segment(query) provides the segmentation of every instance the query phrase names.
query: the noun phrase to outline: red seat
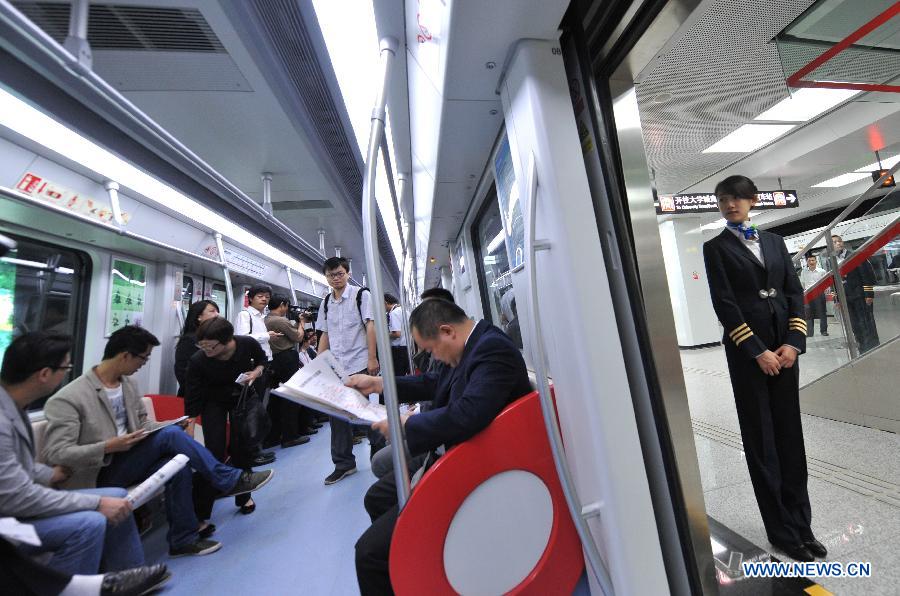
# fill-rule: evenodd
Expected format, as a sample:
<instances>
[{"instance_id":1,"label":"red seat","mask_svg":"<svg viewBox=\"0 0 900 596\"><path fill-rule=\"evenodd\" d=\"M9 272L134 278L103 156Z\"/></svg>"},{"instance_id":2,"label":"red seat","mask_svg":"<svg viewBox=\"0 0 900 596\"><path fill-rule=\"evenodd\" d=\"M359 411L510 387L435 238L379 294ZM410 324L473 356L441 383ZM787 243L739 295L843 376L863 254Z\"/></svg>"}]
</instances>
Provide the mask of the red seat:
<instances>
[{"instance_id":1,"label":"red seat","mask_svg":"<svg viewBox=\"0 0 900 596\"><path fill-rule=\"evenodd\" d=\"M503 410L489 427L468 441L450 450L432 466L417 485L397 521L390 549L390 578L397 594L456 594L445 570L445 545L449 529L459 509L474 490L495 475L510 471L525 471L537 476L547 489L552 507L552 525L543 552L532 569L508 594L571 594L584 570L583 554L576 530L569 513L554 464L541 412L539 398L536 391L516 401ZM466 568L457 568L457 573L465 574Z\"/></svg>"},{"instance_id":2,"label":"red seat","mask_svg":"<svg viewBox=\"0 0 900 596\"><path fill-rule=\"evenodd\" d=\"M179 397L171 395L150 394L145 396L150 398L153 404L157 421L173 420L185 415L184 406L184 400Z\"/></svg>"}]
</instances>

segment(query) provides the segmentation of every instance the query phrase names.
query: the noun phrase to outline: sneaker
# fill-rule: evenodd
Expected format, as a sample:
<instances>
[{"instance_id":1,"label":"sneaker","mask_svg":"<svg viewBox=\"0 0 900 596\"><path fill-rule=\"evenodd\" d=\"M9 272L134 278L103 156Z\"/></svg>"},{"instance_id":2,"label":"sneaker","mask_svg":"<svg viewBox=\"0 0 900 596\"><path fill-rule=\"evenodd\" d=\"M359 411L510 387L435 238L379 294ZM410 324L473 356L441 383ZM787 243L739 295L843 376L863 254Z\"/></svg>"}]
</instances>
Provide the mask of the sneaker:
<instances>
[{"instance_id":1,"label":"sneaker","mask_svg":"<svg viewBox=\"0 0 900 596\"><path fill-rule=\"evenodd\" d=\"M171 576L164 563L150 566L143 566L116 572L107 573L103 575L100 593L101 596L135 596L145 594L157 588L167 581Z\"/></svg>"},{"instance_id":2,"label":"sneaker","mask_svg":"<svg viewBox=\"0 0 900 596\"><path fill-rule=\"evenodd\" d=\"M356 467L344 470L337 469L325 479L324 484L329 485L336 483L346 477L353 474L357 472Z\"/></svg>"},{"instance_id":3,"label":"sneaker","mask_svg":"<svg viewBox=\"0 0 900 596\"><path fill-rule=\"evenodd\" d=\"M243 472L234 487L223 496L235 496L245 494L258 490L268 483L274 475L274 470L267 470L258 472Z\"/></svg>"},{"instance_id":4,"label":"sneaker","mask_svg":"<svg viewBox=\"0 0 900 596\"><path fill-rule=\"evenodd\" d=\"M223 546L220 542L209 540L200 539L193 543L177 548L170 548L169 553L169 558L175 558L185 556L199 556L211 554L219 550Z\"/></svg>"}]
</instances>

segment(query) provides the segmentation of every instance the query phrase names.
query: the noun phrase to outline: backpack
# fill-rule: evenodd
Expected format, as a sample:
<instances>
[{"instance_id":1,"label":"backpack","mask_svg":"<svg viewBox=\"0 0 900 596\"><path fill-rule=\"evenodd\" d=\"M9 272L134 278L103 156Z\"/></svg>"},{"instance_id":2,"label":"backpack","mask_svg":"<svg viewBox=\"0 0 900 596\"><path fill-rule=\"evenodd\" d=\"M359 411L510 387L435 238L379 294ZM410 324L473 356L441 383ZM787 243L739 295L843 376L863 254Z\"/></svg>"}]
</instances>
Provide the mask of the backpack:
<instances>
[{"instance_id":1,"label":"backpack","mask_svg":"<svg viewBox=\"0 0 900 596\"><path fill-rule=\"evenodd\" d=\"M360 319L361 325L365 326L365 322L363 319L361 312L361 307L363 292L370 292L369 288L365 287L360 287L360 288L356 295L356 304ZM332 293L330 290L326 295L324 299L323 312L324 318L327 322L328 308L328 304Z\"/></svg>"}]
</instances>

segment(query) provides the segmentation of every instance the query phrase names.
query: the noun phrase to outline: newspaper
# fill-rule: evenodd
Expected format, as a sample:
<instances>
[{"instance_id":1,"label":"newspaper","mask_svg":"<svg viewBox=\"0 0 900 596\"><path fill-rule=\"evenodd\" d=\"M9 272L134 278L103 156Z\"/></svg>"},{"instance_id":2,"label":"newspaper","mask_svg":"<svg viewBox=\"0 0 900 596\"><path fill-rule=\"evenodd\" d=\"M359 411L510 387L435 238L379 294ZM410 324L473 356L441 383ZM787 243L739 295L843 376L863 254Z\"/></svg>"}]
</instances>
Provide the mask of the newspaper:
<instances>
[{"instance_id":1,"label":"newspaper","mask_svg":"<svg viewBox=\"0 0 900 596\"><path fill-rule=\"evenodd\" d=\"M308 364L301 368L289 381L272 392L278 396L352 423L368 425L386 418L386 411L383 405L371 402L357 390L345 386L344 383L348 377L334 356L330 351L324 351Z\"/></svg>"},{"instance_id":2,"label":"newspaper","mask_svg":"<svg viewBox=\"0 0 900 596\"><path fill-rule=\"evenodd\" d=\"M41 546L42 543L33 526L29 524L22 523L12 517L0 517L0 536L13 541L35 546Z\"/></svg>"},{"instance_id":3,"label":"newspaper","mask_svg":"<svg viewBox=\"0 0 900 596\"><path fill-rule=\"evenodd\" d=\"M189 458L183 454L177 454L168 462L155 472L143 482L128 493L126 498L132 505L135 509L143 505L153 497L163 486L167 482L189 462Z\"/></svg>"}]
</instances>

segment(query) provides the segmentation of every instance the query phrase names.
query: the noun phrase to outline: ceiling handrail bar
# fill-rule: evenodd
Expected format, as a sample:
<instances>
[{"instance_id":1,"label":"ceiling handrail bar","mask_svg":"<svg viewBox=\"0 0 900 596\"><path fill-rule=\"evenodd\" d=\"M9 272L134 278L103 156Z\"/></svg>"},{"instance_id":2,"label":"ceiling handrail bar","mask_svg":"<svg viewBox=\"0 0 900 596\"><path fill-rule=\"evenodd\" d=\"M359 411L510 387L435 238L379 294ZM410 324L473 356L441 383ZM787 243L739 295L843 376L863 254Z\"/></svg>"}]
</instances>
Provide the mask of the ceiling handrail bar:
<instances>
[{"instance_id":1,"label":"ceiling handrail bar","mask_svg":"<svg viewBox=\"0 0 900 596\"><path fill-rule=\"evenodd\" d=\"M391 352L389 333L386 323L386 313L381 269L379 265L378 240L376 233L378 208L375 197L375 178L377 170L377 158L385 132L387 83L390 78L391 68L399 43L394 37L386 37L381 39L379 44L382 70L370 122L370 133L363 181L362 218L366 264L371 277L370 282L373 314L378 352L381 356L380 364L390 437L399 508L402 510L408 500L411 491L409 474L407 466L404 430L399 410L398 394Z\"/></svg>"},{"instance_id":2,"label":"ceiling handrail bar","mask_svg":"<svg viewBox=\"0 0 900 596\"><path fill-rule=\"evenodd\" d=\"M318 260L318 252L316 248L276 218L269 214L256 202L196 154L188 148L102 78L84 65L74 56L39 27L7 2L0 2L0 18L22 33L32 41L34 47L62 66L85 83L101 96L108 100L119 113L158 139L176 154L183 158L211 179L239 201L242 209L249 210L253 216L263 218L267 224L277 228L304 250L304 256Z\"/></svg>"},{"instance_id":3,"label":"ceiling handrail bar","mask_svg":"<svg viewBox=\"0 0 900 596\"><path fill-rule=\"evenodd\" d=\"M832 231L834 227L846 219L861 203L870 198L875 191L881 188L883 183L895 174L900 166L899 160L865 191L855 199L838 215L824 228L817 234L801 249L791 258L794 264L798 264L807 252L813 247L823 238Z\"/></svg>"}]
</instances>

